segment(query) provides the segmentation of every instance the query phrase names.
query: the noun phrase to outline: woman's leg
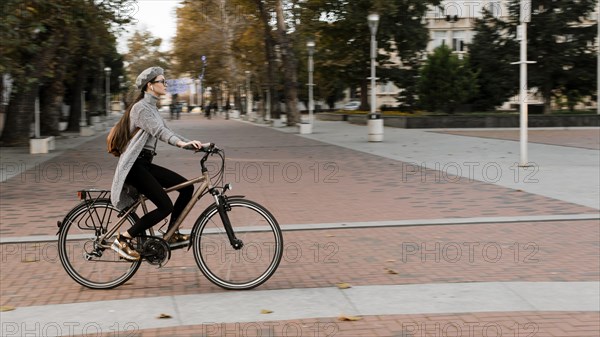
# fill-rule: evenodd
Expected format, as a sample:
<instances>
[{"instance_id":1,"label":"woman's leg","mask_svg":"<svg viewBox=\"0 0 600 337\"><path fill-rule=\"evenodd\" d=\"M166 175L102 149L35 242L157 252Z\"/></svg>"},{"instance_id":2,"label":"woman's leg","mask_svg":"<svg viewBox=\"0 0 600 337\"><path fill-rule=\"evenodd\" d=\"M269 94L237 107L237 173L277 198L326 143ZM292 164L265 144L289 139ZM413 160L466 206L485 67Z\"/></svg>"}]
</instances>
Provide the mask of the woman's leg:
<instances>
[{"instance_id":1,"label":"woman's leg","mask_svg":"<svg viewBox=\"0 0 600 337\"><path fill-rule=\"evenodd\" d=\"M137 188L138 192L144 195L155 204L157 208L146 214L123 235L134 237L139 235L159 222L171 213L174 208L173 204L166 192L164 191L163 186L157 176L152 167L154 166L147 161L139 158L134 164L127 177L125 182Z\"/></svg>"},{"instance_id":2,"label":"woman's leg","mask_svg":"<svg viewBox=\"0 0 600 337\"><path fill-rule=\"evenodd\" d=\"M163 187L167 188L186 182L187 179L175 172L163 167L153 164L150 167L150 172ZM179 194L173 207L169 225L170 229L191 199L194 191L193 184L184 188L178 190Z\"/></svg>"}]
</instances>

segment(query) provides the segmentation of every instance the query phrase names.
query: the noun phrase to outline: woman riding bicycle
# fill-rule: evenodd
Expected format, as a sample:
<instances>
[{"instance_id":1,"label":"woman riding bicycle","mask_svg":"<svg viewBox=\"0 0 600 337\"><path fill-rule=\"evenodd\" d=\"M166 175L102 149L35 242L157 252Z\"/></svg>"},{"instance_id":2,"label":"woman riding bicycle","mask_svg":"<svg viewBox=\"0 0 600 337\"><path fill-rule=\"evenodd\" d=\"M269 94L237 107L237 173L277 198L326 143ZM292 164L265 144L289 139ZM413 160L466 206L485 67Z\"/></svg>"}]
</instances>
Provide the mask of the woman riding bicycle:
<instances>
[{"instance_id":1,"label":"woman riding bicycle","mask_svg":"<svg viewBox=\"0 0 600 337\"><path fill-rule=\"evenodd\" d=\"M140 260L140 254L132 246L131 239L141 234L171 214L169 229L173 225L193 195L194 186L188 186L179 190L179 195L174 205L164 189L188 181L184 177L170 170L152 163L158 140L182 148L190 145L199 149L202 145L201 141L187 139L175 133L167 127L157 108L157 103L161 95L165 95L167 85L164 75L164 70L159 67L150 67L142 72L136 79L136 87L140 92L134 103L129 106L117 127L125 128L130 133L125 133L128 138L133 135L122 152L114 176L111 191L111 201L115 207L122 209L133 202L126 185L130 185L154 203L157 208L141 217L130 229L118 235L111 247L122 257L129 260ZM174 244L189 241L189 237L176 232L168 242Z\"/></svg>"}]
</instances>

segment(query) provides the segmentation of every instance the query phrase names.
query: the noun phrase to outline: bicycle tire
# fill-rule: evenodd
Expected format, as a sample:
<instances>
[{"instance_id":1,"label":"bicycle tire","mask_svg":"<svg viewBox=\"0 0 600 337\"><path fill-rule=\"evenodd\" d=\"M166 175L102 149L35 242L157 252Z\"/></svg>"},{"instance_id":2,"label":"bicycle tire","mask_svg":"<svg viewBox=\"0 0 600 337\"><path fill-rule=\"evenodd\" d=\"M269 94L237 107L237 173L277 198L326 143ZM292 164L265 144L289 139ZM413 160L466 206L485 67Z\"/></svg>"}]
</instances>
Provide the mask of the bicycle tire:
<instances>
[{"instance_id":1,"label":"bicycle tire","mask_svg":"<svg viewBox=\"0 0 600 337\"><path fill-rule=\"evenodd\" d=\"M192 245L196 262L203 274L214 284L228 290L245 290L254 288L266 282L275 272L281 261L283 250L283 238L281 230L275 218L266 208L255 202L240 198L229 198L227 213L237 238L244 242L244 246L238 250L232 248L222 223L216 204L210 205L196 221L192 230ZM257 272L258 276L248 276Z\"/></svg>"},{"instance_id":2,"label":"bicycle tire","mask_svg":"<svg viewBox=\"0 0 600 337\"><path fill-rule=\"evenodd\" d=\"M71 278L78 283L88 288L95 289L109 289L117 287L128 281L136 272L142 263L142 259L135 261L129 261L119 258L117 253L109 249L101 249L102 256L87 260L85 254L93 251L94 241L98 238L96 228L108 229L110 225L114 224L119 221L118 215L120 211L114 207L108 197L81 203L71 210L63 221L59 233L58 244L59 256L64 269ZM121 228L128 228L136 222L138 216L131 212ZM105 273L100 270L105 264ZM113 236L110 240L114 240Z\"/></svg>"}]
</instances>

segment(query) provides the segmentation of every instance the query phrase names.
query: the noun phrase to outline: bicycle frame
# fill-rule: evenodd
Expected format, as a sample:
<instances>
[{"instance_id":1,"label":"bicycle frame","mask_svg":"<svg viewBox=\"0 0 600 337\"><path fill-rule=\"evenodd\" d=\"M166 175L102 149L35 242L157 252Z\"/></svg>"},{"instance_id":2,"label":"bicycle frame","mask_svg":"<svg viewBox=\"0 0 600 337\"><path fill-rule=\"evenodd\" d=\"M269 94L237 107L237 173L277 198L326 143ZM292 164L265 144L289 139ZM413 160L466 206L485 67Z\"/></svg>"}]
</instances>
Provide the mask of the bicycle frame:
<instances>
[{"instance_id":1,"label":"bicycle frame","mask_svg":"<svg viewBox=\"0 0 600 337\"><path fill-rule=\"evenodd\" d=\"M219 206L222 195L218 193L212 193L215 190L208 174L208 170L204 164L210 152L207 152L200 161L200 166L202 170L202 175L198 177L168 188L165 188L165 192L170 193L191 185L201 183L200 187L194 193L191 200L185 207L173 225L162 238L168 241L179 228L196 203L205 191L210 191ZM148 213L148 208L145 201L149 199L141 194L137 201L132 205L122 214L120 214L121 219L109 230L103 235L100 241L102 243L107 242L107 239L114 235L121 227L129 215L137 209L141 204L144 214ZM225 229L233 245L236 239L228 221L226 221ZM154 236L154 230L150 228L150 235ZM110 245L103 245L104 248L110 248ZM226 213L224 216L227 217Z\"/></svg>"},{"instance_id":2,"label":"bicycle frame","mask_svg":"<svg viewBox=\"0 0 600 337\"><path fill-rule=\"evenodd\" d=\"M207 170L203 174L203 175L185 182L165 189L165 192L169 193L191 185L202 183L193 195L191 200L185 207L180 216L179 216L174 224L163 237L163 239L168 241L181 225L193 207L204 192L213 188ZM145 201L148 200L145 196L140 195L139 199L123 214L121 215L121 219L102 237L100 242L107 242L107 239L114 235L122 225L130 214L136 211L137 207L141 205L144 214L148 213L148 210ZM150 228L150 234L154 237L154 230ZM106 248L110 248L110 243L104 247Z\"/></svg>"}]
</instances>

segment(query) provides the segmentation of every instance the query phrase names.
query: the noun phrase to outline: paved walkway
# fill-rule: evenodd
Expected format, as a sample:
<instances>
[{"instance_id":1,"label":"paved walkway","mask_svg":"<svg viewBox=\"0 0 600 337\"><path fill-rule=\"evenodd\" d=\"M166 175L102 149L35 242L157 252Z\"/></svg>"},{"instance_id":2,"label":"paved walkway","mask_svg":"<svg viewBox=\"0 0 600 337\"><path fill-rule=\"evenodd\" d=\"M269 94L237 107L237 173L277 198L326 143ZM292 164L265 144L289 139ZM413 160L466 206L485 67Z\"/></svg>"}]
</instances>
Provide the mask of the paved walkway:
<instances>
[{"instance_id":1,"label":"paved walkway","mask_svg":"<svg viewBox=\"0 0 600 337\"><path fill-rule=\"evenodd\" d=\"M61 332L56 336L62 336L69 326L73 334L85 334L96 330L108 332L116 326L123 327L132 326L140 330L186 326L236 323L248 325L274 321L299 320L341 316L349 317L420 314L458 314L466 312L530 312L541 311L560 312L564 311L585 312L596 312L600 310L600 303L596 300L600 295L600 282L575 282L501 283L492 282L488 283L462 283L374 286L355 287L344 290L333 288L320 288L277 290L172 296L54 305L49 313L49 306L32 306L4 314L7 322L27 322L34 316L47 332ZM11 331L19 331L21 326L8 323L3 328L3 336L10 336ZM83 311L89 317L93 317L94 321L74 323L73 318L80 316ZM155 319L161 315L170 315L170 319Z\"/></svg>"},{"instance_id":2,"label":"paved walkway","mask_svg":"<svg viewBox=\"0 0 600 337\"><path fill-rule=\"evenodd\" d=\"M218 143L227 153L226 181L233 182L235 191L263 204L275 214L285 231L286 251L277 273L266 284L249 292L227 292L209 283L197 270L191 252L176 251L168 265L160 269L144 264L130 282L112 291L93 291L80 287L66 275L56 254L55 223L76 203L75 190L85 187L109 187L116 160L105 152L103 135L70 146L46 158L31 156L13 157L2 149L2 169L16 160L27 168L0 183L0 256L1 260L0 305L17 310L0 312L2 336L86 334L152 336L424 336L428 334L459 336L598 336L600 327L598 283L600 275L598 181L600 162L593 135L600 129L585 129L581 144L577 142L580 129L552 130L531 138L544 144L530 144L530 156L537 168L530 171L511 166L518 158L518 142L495 139L498 130L479 130L471 136L449 134L457 131L385 129L385 143L367 143L367 128L340 122L318 122L313 135L298 135L294 128L275 129L237 121L205 120L198 116L187 116L169 125L189 137ZM199 174L196 160L190 153L162 145L155 160L189 177ZM334 285L346 282L353 287L341 291ZM569 139L569 144L547 145L558 140ZM132 309L126 316L121 310L125 307ZM563 131L570 135L556 138Z\"/></svg>"},{"instance_id":3,"label":"paved walkway","mask_svg":"<svg viewBox=\"0 0 600 337\"><path fill-rule=\"evenodd\" d=\"M454 182L477 180L591 207L600 210L600 176L599 172L600 160L600 128L541 130L531 129L529 133L532 140L528 147L529 161L533 167L523 168L518 166L520 158L520 145L515 134L518 130L500 130L496 129L451 131L385 128L384 143L367 143L367 127L345 123L333 122L318 122L315 127L315 133L304 137L405 162L404 175L409 179L413 178L427 179L426 168L438 171L434 178Z\"/></svg>"}]
</instances>

